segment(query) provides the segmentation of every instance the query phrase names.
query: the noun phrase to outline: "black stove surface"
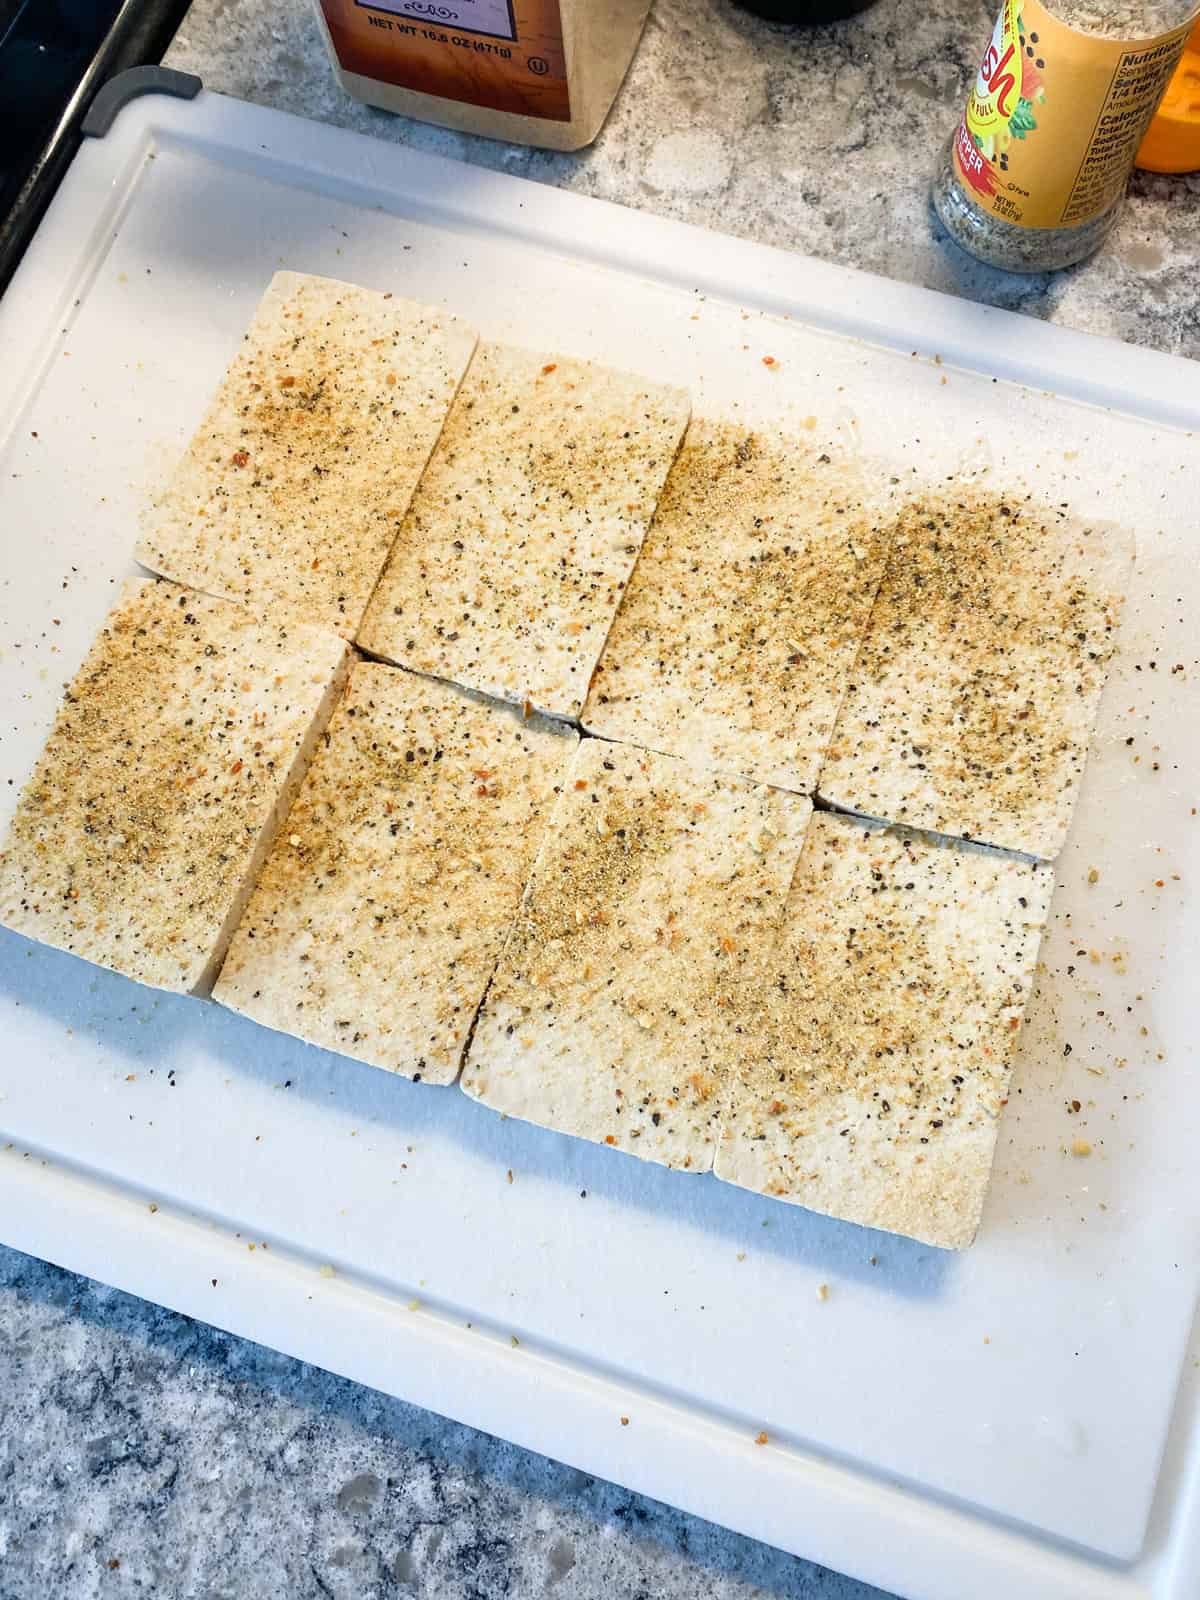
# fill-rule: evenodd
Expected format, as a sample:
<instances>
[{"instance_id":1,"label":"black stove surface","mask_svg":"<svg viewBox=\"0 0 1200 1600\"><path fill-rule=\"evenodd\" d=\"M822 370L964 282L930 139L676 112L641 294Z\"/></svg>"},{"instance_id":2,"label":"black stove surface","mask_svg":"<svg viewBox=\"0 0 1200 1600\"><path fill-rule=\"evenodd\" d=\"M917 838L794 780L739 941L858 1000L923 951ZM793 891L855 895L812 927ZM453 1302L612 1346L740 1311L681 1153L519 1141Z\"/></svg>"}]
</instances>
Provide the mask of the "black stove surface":
<instances>
[{"instance_id":1,"label":"black stove surface","mask_svg":"<svg viewBox=\"0 0 1200 1600\"><path fill-rule=\"evenodd\" d=\"M0 101L3 135L0 145L0 213L8 214L32 168L120 9L121 0L2 0L11 12L0 43Z\"/></svg>"},{"instance_id":2,"label":"black stove surface","mask_svg":"<svg viewBox=\"0 0 1200 1600\"><path fill-rule=\"evenodd\" d=\"M159 60L187 7L187 0L0 0L0 293L5 286L79 142L78 127L94 94L108 78L127 67Z\"/></svg>"}]
</instances>

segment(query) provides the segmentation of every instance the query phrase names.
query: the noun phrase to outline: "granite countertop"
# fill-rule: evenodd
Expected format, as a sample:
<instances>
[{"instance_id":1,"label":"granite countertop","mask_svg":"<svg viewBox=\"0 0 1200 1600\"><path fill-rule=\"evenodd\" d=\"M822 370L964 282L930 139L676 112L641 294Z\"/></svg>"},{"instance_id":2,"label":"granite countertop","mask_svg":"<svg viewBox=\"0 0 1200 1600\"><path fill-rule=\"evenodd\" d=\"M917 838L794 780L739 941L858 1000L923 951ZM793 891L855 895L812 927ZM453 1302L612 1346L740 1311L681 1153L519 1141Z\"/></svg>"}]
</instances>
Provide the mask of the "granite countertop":
<instances>
[{"instance_id":1,"label":"granite countertop","mask_svg":"<svg viewBox=\"0 0 1200 1600\"><path fill-rule=\"evenodd\" d=\"M606 126L594 147L572 155L534 151L417 124L359 105L335 83L309 0L195 0L166 58L166 64L198 73L209 88L313 118L677 218L1171 352L1200 356L1200 174L1181 179L1139 175L1113 238L1099 256L1067 273L1021 277L985 269L950 243L930 216L926 197L933 167L955 121L994 18L995 0L880 0L859 18L837 26L802 31L766 24L723 0L655 0L641 47Z\"/></svg>"},{"instance_id":2,"label":"granite countertop","mask_svg":"<svg viewBox=\"0 0 1200 1600\"><path fill-rule=\"evenodd\" d=\"M0 1597L4 1600L84 1600L95 1595L151 1595L167 1600L301 1600L321 1596L496 1600L531 1596L733 1600L765 1595L810 1600L866 1600L878 1592L472 1431L20 1255L0 1248ZM842 26L798 33L760 23L721 0L656 0L644 42L609 123L594 148L571 156L528 151L409 123L356 105L336 87L307 0L195 0L165 61L200 74L210 88L412 145L1168 351L1200 356L1200 180L1139 177L1113 240L1097 259L1058 277L1009 278L976 265L941 237L926 209L927 180L992 20L990 0L880 1L870 12Z\"/></svg>"}]
</instances>

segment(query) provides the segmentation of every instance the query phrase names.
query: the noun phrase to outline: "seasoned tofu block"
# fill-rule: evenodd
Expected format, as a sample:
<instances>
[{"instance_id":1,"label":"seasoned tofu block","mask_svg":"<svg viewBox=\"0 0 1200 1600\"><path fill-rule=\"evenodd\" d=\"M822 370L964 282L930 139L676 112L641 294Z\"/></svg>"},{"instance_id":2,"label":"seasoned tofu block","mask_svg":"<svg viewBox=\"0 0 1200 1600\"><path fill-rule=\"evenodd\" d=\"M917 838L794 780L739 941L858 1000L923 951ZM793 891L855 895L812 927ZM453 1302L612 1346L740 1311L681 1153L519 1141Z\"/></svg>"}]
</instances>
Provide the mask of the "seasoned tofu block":
<instances>
[{"instance_id":1,"label":"seasoned tofu block","mask_svg":"<svg viewBox=\"0 0 1200 1600\"><path fill-rule=\"evenodd\" d=\"M458 1076L463 1048L519 902L543 825L577 742L575 734L388 666L362 662L352 670L348 688L245 912L213 994L221 1003L278 1030L415 1079L444 1084Z\"/></svg>"},{"instance_id":2,"label":"seasoned tofu block","mask_svg":"<svg viewBox=\"0 0 1200 1600\"><path fill-rule=\"evenodd\" d=\"M326 626L352 639L475 347L476 334L446 312L332 280L280 271L273 280L190 445L153 512L135 554L151 570L215 594Z\"/></svg>"},{"instance_id":3,"label":"seasoned tofu block","mask_svg":"<svg viewBox=\"0 0 1200 1600\"><path fill-rule=\"evenodd\" d=\"M205 991L214 976L281 817L285 814L345 678L348 647L325 629L260 619L235 604L151 579L129 583L66 692L51 734L21 799L0 853L0 923L161 990Z\"/></svg>"},{"instance_id":4,"label":"seasoned tofu block","mask_svg":"<svg viewBox=\"0 0 1200 1600\"><path fill-rule=\"evenodd\" d=\"M777 944L764 963L739 1056L728 1077L715 1174L726 1181L824 1213L948 1248L970 1245L978 1226L1021 1017L1030 993L1053 885L1050 867L818 811L812 819Z\"/></svg>"},{"instance_id":5,"label":"seasoned tofu block","mask_svg":"<svg viewBox=\"0 0 1200 1600\"><path fill-rule=\"evenodd\" d=\"M1053 859L1062 847L1081 782L1131 560L1130 540L1120 529L1078 521L1064 510L966 493L962 497L914 505L901 515L890 543L889 563L819 782L820 795L846 810Z\"/></svg>"},{"instance_id":6,"label":"seasoned tofu block","mask_svg":"<svg viewBox=\"0 0 1200 1600\"><path fill-rule=\"evenodd\" d=\"M855 475L800 439L772 436L724 423L694 420L677 458L592 683L582 720L588 729L797 791L812 791L883 570L883 542Z\"/></svg>"},{"instance_id":7,"label":"seasoned tofu block","mask_svg":"<svg viewBox=\"0 0 1200 1600\"><path fill-rule=\"evenodd\" d=\"M590 363L486 343L478 350L359 632L359 643L375 655L544 712L577 718L593 671L687 422L690 404L685 392Z\"/></svg>"},{"instance_id":8,"label":"seasoned tofu block","mask_svg":"<svg viewBox=\"0 0 1200 1600\"><path fill-rule=\"evenodd\" d=\"M506 946L472 1041L462 1088L498 1111L695 1173L711 1169L720 1114L722 1079L736 1051L744 1012L743 984L759 945L775 931L811 810L808 799L692 768L674 758L589 739L580 746L564 792L555 808L518 919Z\"/></svg>"}]
</instances>

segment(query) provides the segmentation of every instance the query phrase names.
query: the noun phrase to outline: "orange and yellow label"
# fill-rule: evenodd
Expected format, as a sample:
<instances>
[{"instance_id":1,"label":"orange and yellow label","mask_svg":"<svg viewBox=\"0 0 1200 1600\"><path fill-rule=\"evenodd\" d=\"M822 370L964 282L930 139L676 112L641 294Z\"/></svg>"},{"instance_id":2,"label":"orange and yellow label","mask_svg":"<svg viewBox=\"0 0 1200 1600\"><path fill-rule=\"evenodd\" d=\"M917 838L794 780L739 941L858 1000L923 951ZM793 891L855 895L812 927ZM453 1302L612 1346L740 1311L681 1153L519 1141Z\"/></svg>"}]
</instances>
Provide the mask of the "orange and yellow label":
<instances>
[{"instance_id":1,"label":"orange and yellow label","mask_svg":"<svg viewBox=\"0 0 1200 1600\"><path fill-rule=\"evenodd\" d=\"M320 0L335 54L343 70L387 84L483 108L565 122L572 116L559 0Z\"/></svg>"},{"instance_id":2,"label":"orange and yellow label","mask_svg":"<svg viewBox=\"0 0 1200 1600\"><path fill-rule=\"evenodd\" d=\"M998 217L1028 228L1080 225L1105 211L1122 192L1140 141L1181 55L1191 23L1149 41L1120 41L1083 34L1057 21L1038 0L1004 0L954 139L953 158L959 177L979 204Z\"/></svg>"}]
</instances>

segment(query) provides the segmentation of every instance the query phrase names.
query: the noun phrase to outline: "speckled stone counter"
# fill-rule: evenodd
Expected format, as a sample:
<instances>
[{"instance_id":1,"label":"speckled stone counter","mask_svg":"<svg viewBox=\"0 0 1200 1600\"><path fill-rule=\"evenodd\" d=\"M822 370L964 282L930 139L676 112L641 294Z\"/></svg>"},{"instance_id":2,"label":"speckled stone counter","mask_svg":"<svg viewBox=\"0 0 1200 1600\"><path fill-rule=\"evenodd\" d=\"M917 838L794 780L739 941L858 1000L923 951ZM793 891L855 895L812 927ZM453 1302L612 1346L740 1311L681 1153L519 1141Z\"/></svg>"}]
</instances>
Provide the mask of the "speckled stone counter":
<instances>
[{"instance_id":1,"label":"speckled stone counter","mask_svg":"<svg viewBox=\"0 0 1200 1600\"><path fill-rule=\"evenodd\" d=\"M439 1600L689 1600L871 1600L878 1592L500 1441L0 1247L0 1600L91 1600L138 1596L153 1600Z\"/></svg>"},{"instance_id":2,"label":"speckled stone counter","mask_svg":"<svg viewBox=\"0 0 1200 1600\"><path fill-rule=\"evenodd\" d=\"M612 1596L628 1600L735 1600L765 1595L808 1600L868 1600L876 1591L201 1325L0 1248L0 1600L71 1600L140 1594L162 1600L278 1600L419 1595L434 1600ZM306 0L196 0L167 58L216 90L602 197L1178 353L1200 356L1200 179L1139 178L1116 235L1099 258L1060 277L1008 278L976 266L940 236L926 209L927 180L991 21L990 0L949 0L938 6L886 0L849 25L796 34L758 22L721 0L657 0L642 48L601 140L577 156L525 151L409 123L357 106L336 87Z\"/></svg>"},{"instance_id":3,"label":"speckled stone counter","mask_svg":"<svg viewBox=\"0 0 1200 1600\"><path fill-rule=\"evenodd\" d=\"M568 155L536 152L420 125L366 108L345 96L332 75L308 0L195 0L165 61L198 74L213 89L328 122L663 214L1160 349L1200 357L1200 179L1139 176L1114 238L1099 256L1068 273L1017 278L981 267L950 243L929 215L927 192L933 165L958 113L994 17L994 0L883 0L852 22L814 30L792 30L762 22L723 0L656 0L641 47L602 136L590 150Z\"/></svg>"}]
</instances>

